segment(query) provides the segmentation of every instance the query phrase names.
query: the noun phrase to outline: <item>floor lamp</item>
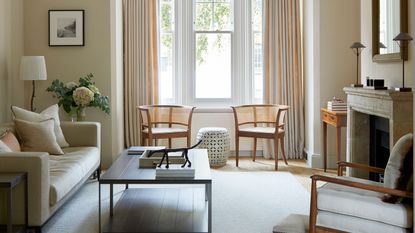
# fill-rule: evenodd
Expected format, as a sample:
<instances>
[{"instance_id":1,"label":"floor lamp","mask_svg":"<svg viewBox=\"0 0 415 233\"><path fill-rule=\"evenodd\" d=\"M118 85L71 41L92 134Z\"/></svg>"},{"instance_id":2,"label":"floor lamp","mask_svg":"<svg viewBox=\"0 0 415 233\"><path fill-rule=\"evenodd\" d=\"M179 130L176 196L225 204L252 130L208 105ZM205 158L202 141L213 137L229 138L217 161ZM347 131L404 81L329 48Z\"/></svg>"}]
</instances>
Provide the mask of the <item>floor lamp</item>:
<instances>
[{"instance_id":1,"label":"floor lamp","mask_svg":"<svg viewBox=\"0 0 415 233\"><path fill-rule=\"evenodd\" d=\"M394 89L397 91L405 92L409 92L413 89L406 87L405 86L405 70L404 66L405 62L405 58L404 54L406 54L406 50L408 46L409 41L413 40L413 38L407 33L402 33L402 32L396 36L393 40L397 42L400 47L401 51L402 67L402 87L396 88Z\"/></svg>"},{"instance_id":2,"label":"floor lamp","mask_svg":"<svg viewBox=\"0 0 415 233\"><path fill-rule=\"evenodd\" d=\"M21 58L20 69L20 79L23 80L28 80L32 81L32 88L31 107L31 111L35 111L34 105L35 91L35 81L40 80L46 80L47 78L47 73L44 56L24 56Z\"/></svg>"},{"instance_id":3,"label":"floor lamp","mask_svg":"<svg viewBox=\"0 0 415 233\"><path fill-rule=\"evenodd\" d=\"M359 83L359 57L361 53L361 52L365 47L362 43L358 42L356 42L352 44L350 48L354 50L355 48L355 53L357 58L357 62L356 79L356 83L351 85L353 87L363 87L363 85Z\"/></svg>"}]
</instances>

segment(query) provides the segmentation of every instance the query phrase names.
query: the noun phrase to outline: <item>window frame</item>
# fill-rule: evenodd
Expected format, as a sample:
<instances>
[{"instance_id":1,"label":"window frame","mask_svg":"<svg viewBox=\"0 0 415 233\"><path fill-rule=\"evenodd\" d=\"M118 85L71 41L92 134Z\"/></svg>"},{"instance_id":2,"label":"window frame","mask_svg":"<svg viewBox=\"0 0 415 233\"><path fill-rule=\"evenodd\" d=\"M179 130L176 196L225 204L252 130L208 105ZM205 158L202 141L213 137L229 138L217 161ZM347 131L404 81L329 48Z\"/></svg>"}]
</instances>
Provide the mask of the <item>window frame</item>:
<instances>
[{"instance_id":1,"label":"window frame","mask_svg":"<svg viewBox=\"0 0 415 233\"><path fill-rule=\"evenodd\" d=\"M186 1L174 0L174 13L173 64L173 73L174 82L173 99L170 103L160 99L161 103L193 105L198 107L217 108L226 108L230 105L258 103L254 98L254 81L253 34L252 3L250 1L231 0L232 14L232 30L224 30L218 32L225 33L229 33L231 37L231 98L196 98L196 39L197 33L219 33L216 31L195 31L195 20L196 0ZM262 98L259 102L263 102Z\"/></svg>"}]
</instances>

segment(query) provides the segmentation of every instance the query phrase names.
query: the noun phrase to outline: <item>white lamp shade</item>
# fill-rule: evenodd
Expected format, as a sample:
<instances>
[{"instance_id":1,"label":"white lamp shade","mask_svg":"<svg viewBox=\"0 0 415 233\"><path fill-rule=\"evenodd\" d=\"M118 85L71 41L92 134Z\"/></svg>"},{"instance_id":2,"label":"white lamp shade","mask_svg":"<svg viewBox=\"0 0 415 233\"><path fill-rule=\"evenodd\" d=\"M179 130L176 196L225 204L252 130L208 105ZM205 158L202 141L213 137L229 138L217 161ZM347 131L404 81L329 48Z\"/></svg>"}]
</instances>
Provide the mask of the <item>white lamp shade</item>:
<instances>
[{"instance_id":1,"label":"white lamp shade","mask_svg":"<svg viewBox=\"0 0 415 233\"><path fill-rule=\"evenodd\" d=\"M47 78L47 73L45 61L44 56L24 56L21 58L20 69L20 79L23 80L46 80Z\"/></svg>"}]
</instances>

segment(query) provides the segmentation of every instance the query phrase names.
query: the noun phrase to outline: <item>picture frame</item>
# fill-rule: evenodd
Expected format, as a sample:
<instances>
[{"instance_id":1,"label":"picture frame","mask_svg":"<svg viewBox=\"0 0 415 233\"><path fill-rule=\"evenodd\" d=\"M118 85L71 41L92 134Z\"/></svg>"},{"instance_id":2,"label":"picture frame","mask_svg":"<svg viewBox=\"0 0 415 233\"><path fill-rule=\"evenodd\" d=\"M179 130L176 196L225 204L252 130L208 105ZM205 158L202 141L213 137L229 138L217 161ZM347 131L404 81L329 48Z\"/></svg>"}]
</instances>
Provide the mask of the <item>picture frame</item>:
<instances>
[{"instance_id":1,"label":"picture frame","mask_svg":"<svg viewBox=\"0 0 415 233\"><path fill-rule=\"evenodd\" d=\"M77 10L48 10L48 18L49 46L85 46L85 33L84 10L79 9Z\"/></svg>"}]
</instances>

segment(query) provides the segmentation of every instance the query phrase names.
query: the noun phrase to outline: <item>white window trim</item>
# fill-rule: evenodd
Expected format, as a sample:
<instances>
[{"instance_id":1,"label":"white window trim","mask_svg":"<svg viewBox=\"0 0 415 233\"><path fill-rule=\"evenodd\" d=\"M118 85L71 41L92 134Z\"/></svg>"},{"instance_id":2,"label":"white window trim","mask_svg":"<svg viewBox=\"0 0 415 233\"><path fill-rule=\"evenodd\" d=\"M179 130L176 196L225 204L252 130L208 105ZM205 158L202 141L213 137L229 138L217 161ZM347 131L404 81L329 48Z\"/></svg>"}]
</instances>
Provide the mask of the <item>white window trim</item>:
<instances>
[{"instance_id":1,"label":"white window trim","mask_svg":"<svg viewBox=\"0 0 415 233\"><path fill-rule=\"evenodd\" d=\"M233 8L233 30L231 33L231 62L232 66L231 71L231 75L232 83L231 88L232 98L228 99L197 99L195 93L195 67L196 69L195 40L196 34L194 30L193 18L194 6L194 1L186 1L176 0L174 4L175 12L174 20L175 24L173 44L174 42L173 53L173 77L175 85L173 92L174 97L171 101L174 103L197 106L207 108L223 108L232 105L254 103L253 93L254 89L253 48L252 18L251 1L246 1L234 0L232 4Z\"/></svg>"}]
</instances>

